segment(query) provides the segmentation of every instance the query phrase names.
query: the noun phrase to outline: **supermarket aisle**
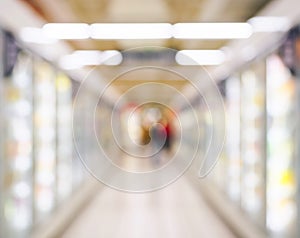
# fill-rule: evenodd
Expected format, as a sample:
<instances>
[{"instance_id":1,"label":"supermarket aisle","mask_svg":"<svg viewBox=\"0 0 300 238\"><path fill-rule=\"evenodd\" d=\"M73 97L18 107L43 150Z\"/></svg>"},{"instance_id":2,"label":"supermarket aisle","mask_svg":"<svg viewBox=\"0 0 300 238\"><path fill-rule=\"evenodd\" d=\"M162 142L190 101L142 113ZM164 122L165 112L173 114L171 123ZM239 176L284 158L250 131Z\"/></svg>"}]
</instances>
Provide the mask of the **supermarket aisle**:
<instances>
[{"instance_id":1,"label":"supermarket aisle","mask_svg":"<svg viewBox=\"0 0 300 238\"><path fill-rule=\"evenodd\" d=\"M170 237L174 238L178 237L217 237L228 238L235 237L231 232L205 203L197 191L191 186L186 178L182 177L178 181L163 189L155 192L142 194L132 194L121 192L105 187L88 206L86 210L76 219L63 236L63 238L79 238L83 237L88 238L99 237L126 237L130 238L139 237Z\"/></svg>"}]
</instances>

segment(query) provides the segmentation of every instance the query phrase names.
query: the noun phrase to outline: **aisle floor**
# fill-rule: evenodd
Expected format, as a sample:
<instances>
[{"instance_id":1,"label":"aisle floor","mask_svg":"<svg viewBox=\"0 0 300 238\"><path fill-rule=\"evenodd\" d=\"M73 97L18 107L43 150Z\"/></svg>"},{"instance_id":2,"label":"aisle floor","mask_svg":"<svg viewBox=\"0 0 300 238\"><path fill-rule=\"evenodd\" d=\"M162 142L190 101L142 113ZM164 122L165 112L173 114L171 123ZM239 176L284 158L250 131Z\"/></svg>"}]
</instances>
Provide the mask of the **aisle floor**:
<instances>
[{"instance_id":1,"label":"aisle floor","mask_svg":"<svg viewBox=\"0 0 300 238\"><path fill-rule=\"evenodd\" d=\"M197 237L210 238L218 237L227 238L231 238L235 237L228 228L224 225L220 219L207 205L204 200L200 195L189 183L185 177L181 177L179 180L165 188L154 192L142 194L132 194L118 191L105 187L100 191L87 207L75 220L63 235L63 238L113 238L117 237L128 238L151 238L155 237L162 238L168 237L173 238L193 238Z\"/></svg>"}]
</instances>

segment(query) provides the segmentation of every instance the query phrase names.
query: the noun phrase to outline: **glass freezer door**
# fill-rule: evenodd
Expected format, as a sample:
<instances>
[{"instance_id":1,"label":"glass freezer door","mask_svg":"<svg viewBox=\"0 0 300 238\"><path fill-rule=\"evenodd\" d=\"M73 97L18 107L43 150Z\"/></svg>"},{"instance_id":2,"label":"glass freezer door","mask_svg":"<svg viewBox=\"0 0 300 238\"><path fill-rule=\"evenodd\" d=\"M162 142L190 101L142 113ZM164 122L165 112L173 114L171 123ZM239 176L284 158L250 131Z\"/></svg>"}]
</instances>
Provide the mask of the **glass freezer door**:
<instances>
[{"instance_id":1,"label":"glass freezer door","mask_svg":"<svg viewBox=\"0 0 300 238\"><path fill-rule=\"evenodd\" d=\"M53 69L48 63L41 60L35 60L34 71L34 153L35 171L34 180L35 192L34 196L35 216L36 221L42 219L52 211L55 205L56 173L56 120L55 116L56 110L55 73Z\"/></svg>"},{"instance_id":2,"label":"glass freezer door","mask_svg":"<svg viewBox=\"0 0 300 238\"><path fill-rule=\"evenodd\" d=\"M294 237L297 210L296 205L296 195L295 160L295 140L296 124L299 119L296 119L295 109L296 107L296 87L295 80L288 69L283 63L281 59L278 55L274 54L267 58L267 110L268 120L267 143L268 150L267 159L267 226L271 233L279 234L283 237Z\"/></svg>"},{"instance_id":3,"label":"glass freezer door","mask_svg":"<svg viewBox=\"0 0 300 238\"><path fill-rule=\"evenodd\" d=\"M3 179L3 186L1 192L3 203L3 211L4 217L3 221L5 237L25 237L29 230L32 224L32 147L32 83L32 71L31 73L32 63L31 58L26 54L21 52L18 55L17 61L13 69L12 75L5 78L4 88L3 111L3 117L4 133L3 144L4 153L3 164L4 168Z\"/></svg>"},{"instance_id":4,"label":"glass freezer door","mask_svg":"<svg viewBox=\"0 0 300 238\"><path fill-rule=\"evenodd\" d=\"M227 123L227 134L226 147L225 147L228 164L226 178L227 176L227 192L231 200L235 202L240 203L241 189L241 169L240 146L240 85L240 79L237 75L229 78L226 82L226 103L227 113L226 117Z\"/></svg>"},{"instance_id":5,"label":"glass freezer door","mask_svg":"<svg viewBox=\"0 0 300 238\"><path fill-rule=\"evenodd\" d=\"M56 117L56 123L57 135L56 139L57 161L57 169L56 173L57 179L57 186L56 190L57 196L57 202L60 203L64 201L71 194L72 190L72 156L73 148L72 144L73 140L72 135L72 83L70 79L62 73L58 73L56 80L56 106L57 110Z\"/></svg>"},{"instance_id":6,"label":"glass freezer door","mask_svg":"<svg viewBox=\"0 0 300 238\"><path fill-rule=\"evenodd\" d=\"M263 228L265 225L265 66L264 61L257 61L248 70L243 72L241 76L241 156L242 160L241 183L241 208L251 217L255 223Z\"/></svg>"}]
</instances>

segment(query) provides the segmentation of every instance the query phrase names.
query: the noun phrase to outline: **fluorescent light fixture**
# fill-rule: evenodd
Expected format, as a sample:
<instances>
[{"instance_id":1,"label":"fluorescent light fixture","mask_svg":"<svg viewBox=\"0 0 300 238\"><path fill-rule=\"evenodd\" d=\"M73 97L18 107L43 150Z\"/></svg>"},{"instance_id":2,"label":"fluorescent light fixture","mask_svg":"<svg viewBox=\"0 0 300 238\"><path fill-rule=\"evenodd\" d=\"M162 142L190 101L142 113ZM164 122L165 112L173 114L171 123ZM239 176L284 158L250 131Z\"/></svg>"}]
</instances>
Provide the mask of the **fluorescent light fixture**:
<instances>
[{"instance_id":1,"label":"fluorescent light fixture","mask_svg":"<svg viewBox=\"0 0 300 238\"><path fill-rule=\"evenodd\" d=\"M65 55L59 59L59 66L64 69L67 70L78 69L84 67L82 66L91 65L95 65L99 64L99 60L96 58L81 58L75 54L71 54L69 55ZM95 61L96 59L96 63Z\"/></svg>"},{"instance_id":2,"label":"fluorescent light fixture","mask_svg":"<svg viewBox=\"0 0 300 238\"><path fill-rule=\"evenodd\" d=\"M46 36L50 38L57 39L85 39L89 38L90 34L89 33L89 26L88 24L80 23L48 23L43 26L43 31Z\"/></svg>"},{"instance_id":3,"label":"fluorescent light fixture","mask_svg":"<svg viewBox=\"0 0 300 238\"><path fill-rule=\"evenodd\" d=\"M251 36L252 32L252 26L248 23L179 23L172 25L168 23L97 23L90 25L82 23L50 23L43 26L43 32L47 37L55 39L85 39L89 38L98 39L114 40L123 39L168 39L172 37L180 39L232 39L247 38Z\"/></svg>"},{"instance_id":4,"label":"fluorescent light fixture","mask_svg":"<svg viewBox=\"0 0 300 238\"><path fill-rule=\"evenodd\" d=\"M123 58L121 53L119 51L115 50L106 50L108 51L103 51L101 54L102 60L102 64L107 65L118 65L122 62Z\"/></svg>"},{"instance_id":5,"label":"fluorescent light fixture","mask_svg":"<svg viewBox=\"0 0 300 238\"><path fill-rule=\"evenodd\" d=\"M106 23L102 24L91 24L91 37L95 39L167 39L172 37L172 25L168 23Z\"/></svg>"},{"instance_id":6,"label":"fluorescent light fixture","mask_svg":"<svg viewBox=\"0 0 300 238\"><path fill-rule=\"evenodd\" d=\"M250 19L247 21L252 25L254 33L255 32L276 32L287 31L290 25L290 24L289 20L285 17L281 17L263 16L258 16Z\"/></svg>"},{"instance_id":7,"label":"fluorescent light fixture","mask_svg":"<svg viewBox=\"0 0 300 238\"><path fill-rule=\"evenodd\" d=\"M180 39L238 39L249 38L252 33L252 26L248 23L178 23L173 26L173 37Z\"/></svg>"},{"instance_id":8,"label":"fluorescent light fixture","mask_svg":"<svg viewBox=\"0 0 300 238\"><path fill-rule=\"evenodd\" d=\"M69 70L81 68L84 66L88 66L103 65L101 64L108 65L119 65L122 61L122 55L119 51L113 50L104 51L90 50L77 50L79 51L74 51L72 54L66 55L61 58L59 62L60 67L64 69Z\"/></svg>"},{"instance_id":9,"label":"fluorescent light fixture","mask_svg":"<svg viewBox=\"0 0 300 238\"><path fill-rule=\"evenodd\" d=\"M225 55L223 51L219 50L180 50L182 51L178 51L175 57L177 63L181 65L217 65L222 64L225 60Z\"/></svg>"},{"instance_id":10,"label":"fluorescent light fixture","mask_svg":"<svg viewBox=\"0 0 300 238\"><path fill-rule=\"evenodd\" d=\"M28 43L45 44L53 44L57 42L57 40L52 38L47 37L43 32L41 28L31 27L23 27L20 32L20 36L21 40Z\"/></svg>"}]
</instances>

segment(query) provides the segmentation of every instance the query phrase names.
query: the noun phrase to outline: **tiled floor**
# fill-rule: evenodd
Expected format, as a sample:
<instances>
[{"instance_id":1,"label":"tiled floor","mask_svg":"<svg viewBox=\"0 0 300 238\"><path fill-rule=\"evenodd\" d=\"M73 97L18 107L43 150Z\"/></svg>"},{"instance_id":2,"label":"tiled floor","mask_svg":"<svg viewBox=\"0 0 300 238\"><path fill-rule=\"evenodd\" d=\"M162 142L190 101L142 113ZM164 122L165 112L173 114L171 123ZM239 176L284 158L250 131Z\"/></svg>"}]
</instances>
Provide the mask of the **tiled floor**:
<instances>
[{"instance_id":1,"label":"tiled floor","mask_svg":"<svg viewBox=\"0 0 300 238\"><path fill-rule=\"evenodd\" d=\"M230 231L205 203L204 201L183 176L178 181L161 190L154 192L142 194L133 194L116 191L107 187L104 188L79 216L64 234L63 238L133 238L163 238L167 237L174 238L193 238L197 237L210 238L233 238L234 236Z\"/></svg>"}]
</instances>

